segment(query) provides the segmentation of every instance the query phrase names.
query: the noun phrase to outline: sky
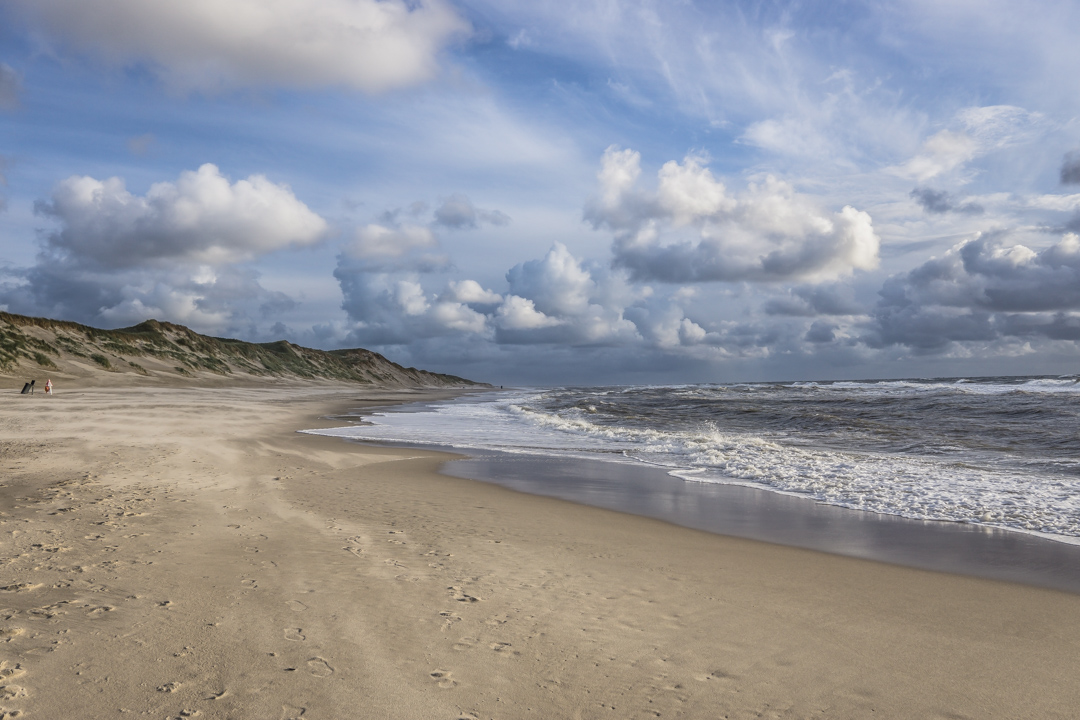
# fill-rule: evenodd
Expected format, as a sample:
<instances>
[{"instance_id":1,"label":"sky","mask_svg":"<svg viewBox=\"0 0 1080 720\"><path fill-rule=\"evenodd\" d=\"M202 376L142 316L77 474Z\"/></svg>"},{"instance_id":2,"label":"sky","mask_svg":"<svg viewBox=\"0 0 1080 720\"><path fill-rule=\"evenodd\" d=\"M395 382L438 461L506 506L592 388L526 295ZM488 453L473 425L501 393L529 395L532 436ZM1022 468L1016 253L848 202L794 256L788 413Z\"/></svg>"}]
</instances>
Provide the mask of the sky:
<instances>
[{"instance_id":1,"label":"sky","mask_svg":"<svg viewBox=\"0 0 1080 720\"><path fill-rule=\"evenodd\" d=\"M368 347L400 363L506 385L670 383L1057 374L1080 372L1080 45L1080 5L1073 0L936 0L767 2L468 0L0 0L0 309L117 329L156 317L213 335L325 348Z\"/></svg>"}]
</instances>

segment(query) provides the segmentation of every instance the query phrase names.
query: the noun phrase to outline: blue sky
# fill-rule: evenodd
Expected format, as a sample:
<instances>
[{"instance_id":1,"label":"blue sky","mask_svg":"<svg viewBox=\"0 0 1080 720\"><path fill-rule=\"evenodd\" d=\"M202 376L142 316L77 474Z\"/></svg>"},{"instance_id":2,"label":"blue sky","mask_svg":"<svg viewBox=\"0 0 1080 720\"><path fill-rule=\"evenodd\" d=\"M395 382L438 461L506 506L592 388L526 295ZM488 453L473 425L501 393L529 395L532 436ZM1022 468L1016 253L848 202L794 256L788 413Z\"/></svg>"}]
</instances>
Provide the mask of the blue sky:
<instances>
[{"instance_id":1,"label":"blue sky","mask_svg":"<svg viewBox=\"0 0 1080 720\"><path fill-rule=\"evenodd\" d=\"M370 0L201 0L185 3L126 0L9 0L0 6L0 305L12 311L120 328L154 316L212 334L325 347L369 346L400 362L501 383L617 383L1072 373L1080 360L1080 54L1075 38L1080 9L1074 2L638 2L402 2Z\"/></svg>"}]
</instances>

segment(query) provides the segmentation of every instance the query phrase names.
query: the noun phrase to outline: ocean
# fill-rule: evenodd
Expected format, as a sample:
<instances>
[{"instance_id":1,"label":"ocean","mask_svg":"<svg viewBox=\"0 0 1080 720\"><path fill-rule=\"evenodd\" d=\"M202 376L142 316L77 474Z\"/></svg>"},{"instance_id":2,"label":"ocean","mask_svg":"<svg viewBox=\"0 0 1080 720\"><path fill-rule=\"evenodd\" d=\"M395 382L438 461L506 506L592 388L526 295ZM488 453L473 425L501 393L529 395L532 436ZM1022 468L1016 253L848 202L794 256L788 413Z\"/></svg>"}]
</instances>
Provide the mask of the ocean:
<instances>
[{"instance_id":1,"label":"ocean","mask_svg":"<svg viewBox=\"0 0 1080 720\"><path fill-rule=\"evenodd\" d=\"M316 432L373 441L652 466L685 483L737 485L808 499L821 504L919 520L946 521L1022 532L1080 545L1080 377L1064 377L1007 377L862 381L520 389L474 394L445 402L393 408L364 417L368 423Z\"/></svg>"}]
</instances>

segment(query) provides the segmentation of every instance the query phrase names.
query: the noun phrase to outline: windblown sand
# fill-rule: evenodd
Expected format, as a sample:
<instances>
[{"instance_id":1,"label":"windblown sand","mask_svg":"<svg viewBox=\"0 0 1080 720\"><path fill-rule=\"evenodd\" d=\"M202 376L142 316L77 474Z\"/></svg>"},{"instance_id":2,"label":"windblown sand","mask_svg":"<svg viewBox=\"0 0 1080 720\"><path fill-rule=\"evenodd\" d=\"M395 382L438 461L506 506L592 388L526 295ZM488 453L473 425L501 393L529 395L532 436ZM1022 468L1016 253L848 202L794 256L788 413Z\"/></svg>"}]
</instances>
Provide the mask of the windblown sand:
<instances>
[{"instance_id":1,"label":"windblown sand","mask_svg":"<svg viewBox=\"0 0 1080 720\"><path fill-rule=\"evenodd\" d=\"M445 454L374 448L294 431L340 424L319 417L357 407L384 394L316 384L209 390L170 388L62 390L56 397L5 395L0 403L2 462L0 500L0 718L186 717L321 720L355 718L1031 718L1076 718L1080 700L1080 595L920 571L728 538L436 474Z\"/></svg>"}]
</instances>

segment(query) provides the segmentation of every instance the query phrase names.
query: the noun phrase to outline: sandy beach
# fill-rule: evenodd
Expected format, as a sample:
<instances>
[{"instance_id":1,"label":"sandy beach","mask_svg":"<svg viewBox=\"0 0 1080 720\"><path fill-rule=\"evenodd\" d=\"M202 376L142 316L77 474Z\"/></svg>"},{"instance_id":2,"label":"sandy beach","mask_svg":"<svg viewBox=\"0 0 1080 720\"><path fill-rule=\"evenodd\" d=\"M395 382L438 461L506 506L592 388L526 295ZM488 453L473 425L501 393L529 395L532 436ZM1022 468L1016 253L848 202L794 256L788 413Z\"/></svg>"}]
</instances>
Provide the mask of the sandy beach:
<instances>
[{"instance_id":1,"label":"sandy beach","mask_svg":"<svg viewBox=\"0 0 1080 720\"><path fill-rule=\"evenodd\" d=\"M362 445L295 431L342 424L327 417L371 404L415 399L419 394L316 382L211 389L186 387L62 388L56 397L7 395L0 405L3 455L0 510L0 718L188 717L281 719L408 718L1073 718L1080 703L1080 595L1003 582L924 571L707 533L437 473L449 454Z\"/></svg>"}]
</instances>

